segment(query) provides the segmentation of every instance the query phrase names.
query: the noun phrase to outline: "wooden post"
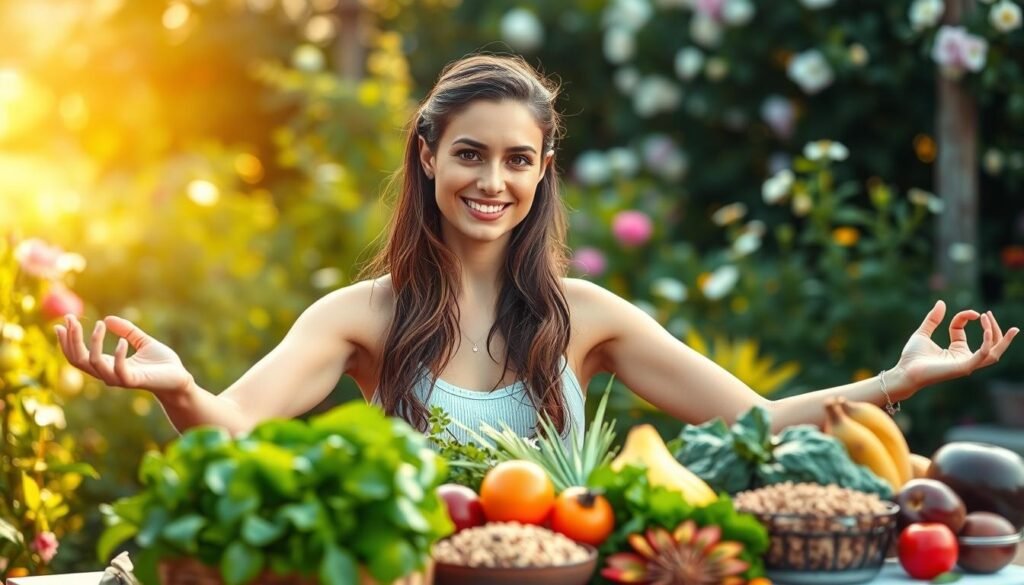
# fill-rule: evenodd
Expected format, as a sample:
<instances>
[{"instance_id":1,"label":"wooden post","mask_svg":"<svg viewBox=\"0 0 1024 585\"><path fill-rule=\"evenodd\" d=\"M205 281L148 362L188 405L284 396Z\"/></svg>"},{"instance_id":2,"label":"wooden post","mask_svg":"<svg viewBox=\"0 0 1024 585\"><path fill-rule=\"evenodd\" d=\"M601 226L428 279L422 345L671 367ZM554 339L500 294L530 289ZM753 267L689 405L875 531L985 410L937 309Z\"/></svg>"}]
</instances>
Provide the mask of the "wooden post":
<instances>
[{"instance_id":1,"label":"wooden post","mask_svg":"<svg viewBox=\"0 0 1024 585\"><path fill-rule=\"evenodd\" d=\"M359 0L339 0L336 10L340 23L333 48L337 72L342 77L352 80L361 80L365 74L366 46L369 40L371 13L364 8Z\"/></svg>"},{"instance_id":2,"label":"wooden post","mask_svg":"<svg viewBox=\"0 0 1024 585\"><path fill-rule=\"evenodd\" d=\"M979 280L978 243L978 115L975 100L959 81L951 80L940 74L937 81L936 143L938 151L934 169L934 177L937 193L945 204L937 226L936 268L943 280L945 290L950 296L951 308L964 307L978 300ZM953 25L960 23L963 17L973 6L975 0L946 0L945 23Z\"/></svg>"}]
</instances>

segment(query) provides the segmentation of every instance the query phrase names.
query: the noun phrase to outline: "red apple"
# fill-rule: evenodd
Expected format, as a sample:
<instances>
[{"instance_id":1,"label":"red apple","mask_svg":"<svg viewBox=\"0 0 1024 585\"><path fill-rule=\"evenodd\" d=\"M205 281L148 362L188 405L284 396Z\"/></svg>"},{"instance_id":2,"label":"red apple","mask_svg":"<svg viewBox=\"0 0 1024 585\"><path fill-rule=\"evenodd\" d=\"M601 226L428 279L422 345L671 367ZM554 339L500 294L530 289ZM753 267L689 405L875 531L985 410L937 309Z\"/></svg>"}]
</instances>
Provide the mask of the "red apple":
<instances>
[{"instance_id":1,"label":"red apple","mask_svg":"<svg viewBox=\"0 0 1024 585\"><path fill-rule=\"evenodd\" d=\"M444 501L450 518L455 526L455 533L470 527L483 525L485 521L484 511L478 496L471 488L456 484L443 484L437 488L437 493Z\"/></svg>"},{"instance_id":2,"label":"red apple","mask_svg":"<svg viewBox=\"0 0 1024 585\"><path fill-rule=\"evenodd\" d=\"M952 569L956 565L958 554L958 544L956 535L944 524L936 523L915 523L903 530L898 541L898 554L899 562L907 573L915 579L930 580Z\"/></svg>"},{"instance_id":3,"label":"red apple","mask_svg":"<svg viewBox=\"0 0 1024 585\"><path fill-rule=\"evenodd\" d=\"M911 524L923 522L934 522L945 524L954 533L958 533L963 526L966 513L965 505L959 496L947 485L937 480L921 478L908 481L903 487L897 497L897 502L900 507L898 522L901 529Z\"/></svg>"}]
</instances>

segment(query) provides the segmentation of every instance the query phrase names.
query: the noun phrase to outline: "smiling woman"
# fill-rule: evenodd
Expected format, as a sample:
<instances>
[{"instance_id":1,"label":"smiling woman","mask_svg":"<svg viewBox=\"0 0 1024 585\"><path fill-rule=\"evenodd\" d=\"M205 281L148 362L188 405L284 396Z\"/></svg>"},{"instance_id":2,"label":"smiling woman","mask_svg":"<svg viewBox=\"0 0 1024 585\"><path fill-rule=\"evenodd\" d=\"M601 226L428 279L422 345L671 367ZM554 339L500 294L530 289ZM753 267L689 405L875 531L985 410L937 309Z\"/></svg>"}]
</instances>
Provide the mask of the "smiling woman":
<instances>
[{"instance_id":1,"label":"smiling woman","mask_svg":"<svg viewBox=\"0 0 1024 585\"><path fill-rule=\"evenodd\" d=\"M319 403L346 373L355 379L365 398L426 431L428 407L439 403L466 427L510 425L518 435L534 435L540 413L549 416L564 437L572 427L582 431L584 390L596 372L610 372L648 402L683 421L698 423L720 415L729 422L755 405L767 409L776 429L799 423L822 424L825 400L838 397L892 406L929 384L968 374L998 361L1019 331L1015 326L1004 333L991 312L960 311L949 322L950 345L944 349L930 339L945 317L945 303L938 301L909 339L897 364L879 375L850 384L774 401L760 396L739 379L677 339L636 306L589 282L566 278L565 208L559 195L555 151L562 125L555 104L558 88L520 58L474 55L448 65L415 114L408 129L404 162L387 242L364 272L364 280L324 296L302 314L282 342L219 396L201 389L173 351L119 316L98 321L88 342L78 321L70 316L57 333L70 363L112 385L147 389L156 394L177 429L208 423L241 432L268 418L297 416ZM985 337L977 351L969 348L964 327L972 320L979 320ZM107 327L121 338L112 356L101 352Z\"/></svg>"}]
</instances>

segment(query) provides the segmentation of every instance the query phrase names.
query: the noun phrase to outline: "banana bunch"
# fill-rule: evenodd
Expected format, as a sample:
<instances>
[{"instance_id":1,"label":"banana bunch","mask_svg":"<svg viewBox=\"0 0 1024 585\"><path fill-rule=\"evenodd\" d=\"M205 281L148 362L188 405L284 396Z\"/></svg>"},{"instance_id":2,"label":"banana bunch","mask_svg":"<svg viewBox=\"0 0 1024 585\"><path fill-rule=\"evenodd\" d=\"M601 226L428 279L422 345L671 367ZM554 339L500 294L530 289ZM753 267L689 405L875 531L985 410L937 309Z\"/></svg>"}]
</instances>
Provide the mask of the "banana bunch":
<instances>
[{"instance_id":1,"label":"banana bunch","mask_svg":"<svg viewBox=\"0 0 1024 585\"><path fill-rule=\"evenodd\" d=\"M628 464L645 466L649 483L653 486L661 486L681 493L689 504L696 506L704 506L716 500L717 496L707 483L680 463L674 458L658 432L652 425L644 424L633 427L629 432L621 451L611 464L613 471L619 471Z\"/></svg>"},{"instance_id":2,"label":"banana bunch","mask_svg":"<svg viewBox=\"0 0 1024 585\"><path fill-rule=\"evenodd\" d=\"M915 477L910 451L904 436L895 422L885 411L873 404L865 402L851 402L841 399L827 401L824 431L839 440L846 448L851 458L855 463L866 466L874 473L891 485L894 493L898 493L903 484Z\"/></svg>"}]
</instances>

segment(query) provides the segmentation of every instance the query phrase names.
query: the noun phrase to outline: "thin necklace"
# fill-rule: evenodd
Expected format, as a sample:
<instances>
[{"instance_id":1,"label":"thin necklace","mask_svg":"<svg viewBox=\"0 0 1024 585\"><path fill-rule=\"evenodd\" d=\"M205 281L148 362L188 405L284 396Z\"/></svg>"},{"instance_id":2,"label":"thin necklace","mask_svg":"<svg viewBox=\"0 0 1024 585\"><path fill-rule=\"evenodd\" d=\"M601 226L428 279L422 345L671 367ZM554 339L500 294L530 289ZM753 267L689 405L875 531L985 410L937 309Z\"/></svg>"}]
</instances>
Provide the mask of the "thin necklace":
<instances>
[{"instance_id":1,"label":"thin necklace","mask_svg":"<svg viewBox=\"0 0 1024 585\"><path fill-rule=\"evenodd\" d=\"M479 351L479 344L467 335L464 331L460 325L460 331L465 338L471 342L472 346L472 351L475 353Z\"/></svg>"}]
</instances>

